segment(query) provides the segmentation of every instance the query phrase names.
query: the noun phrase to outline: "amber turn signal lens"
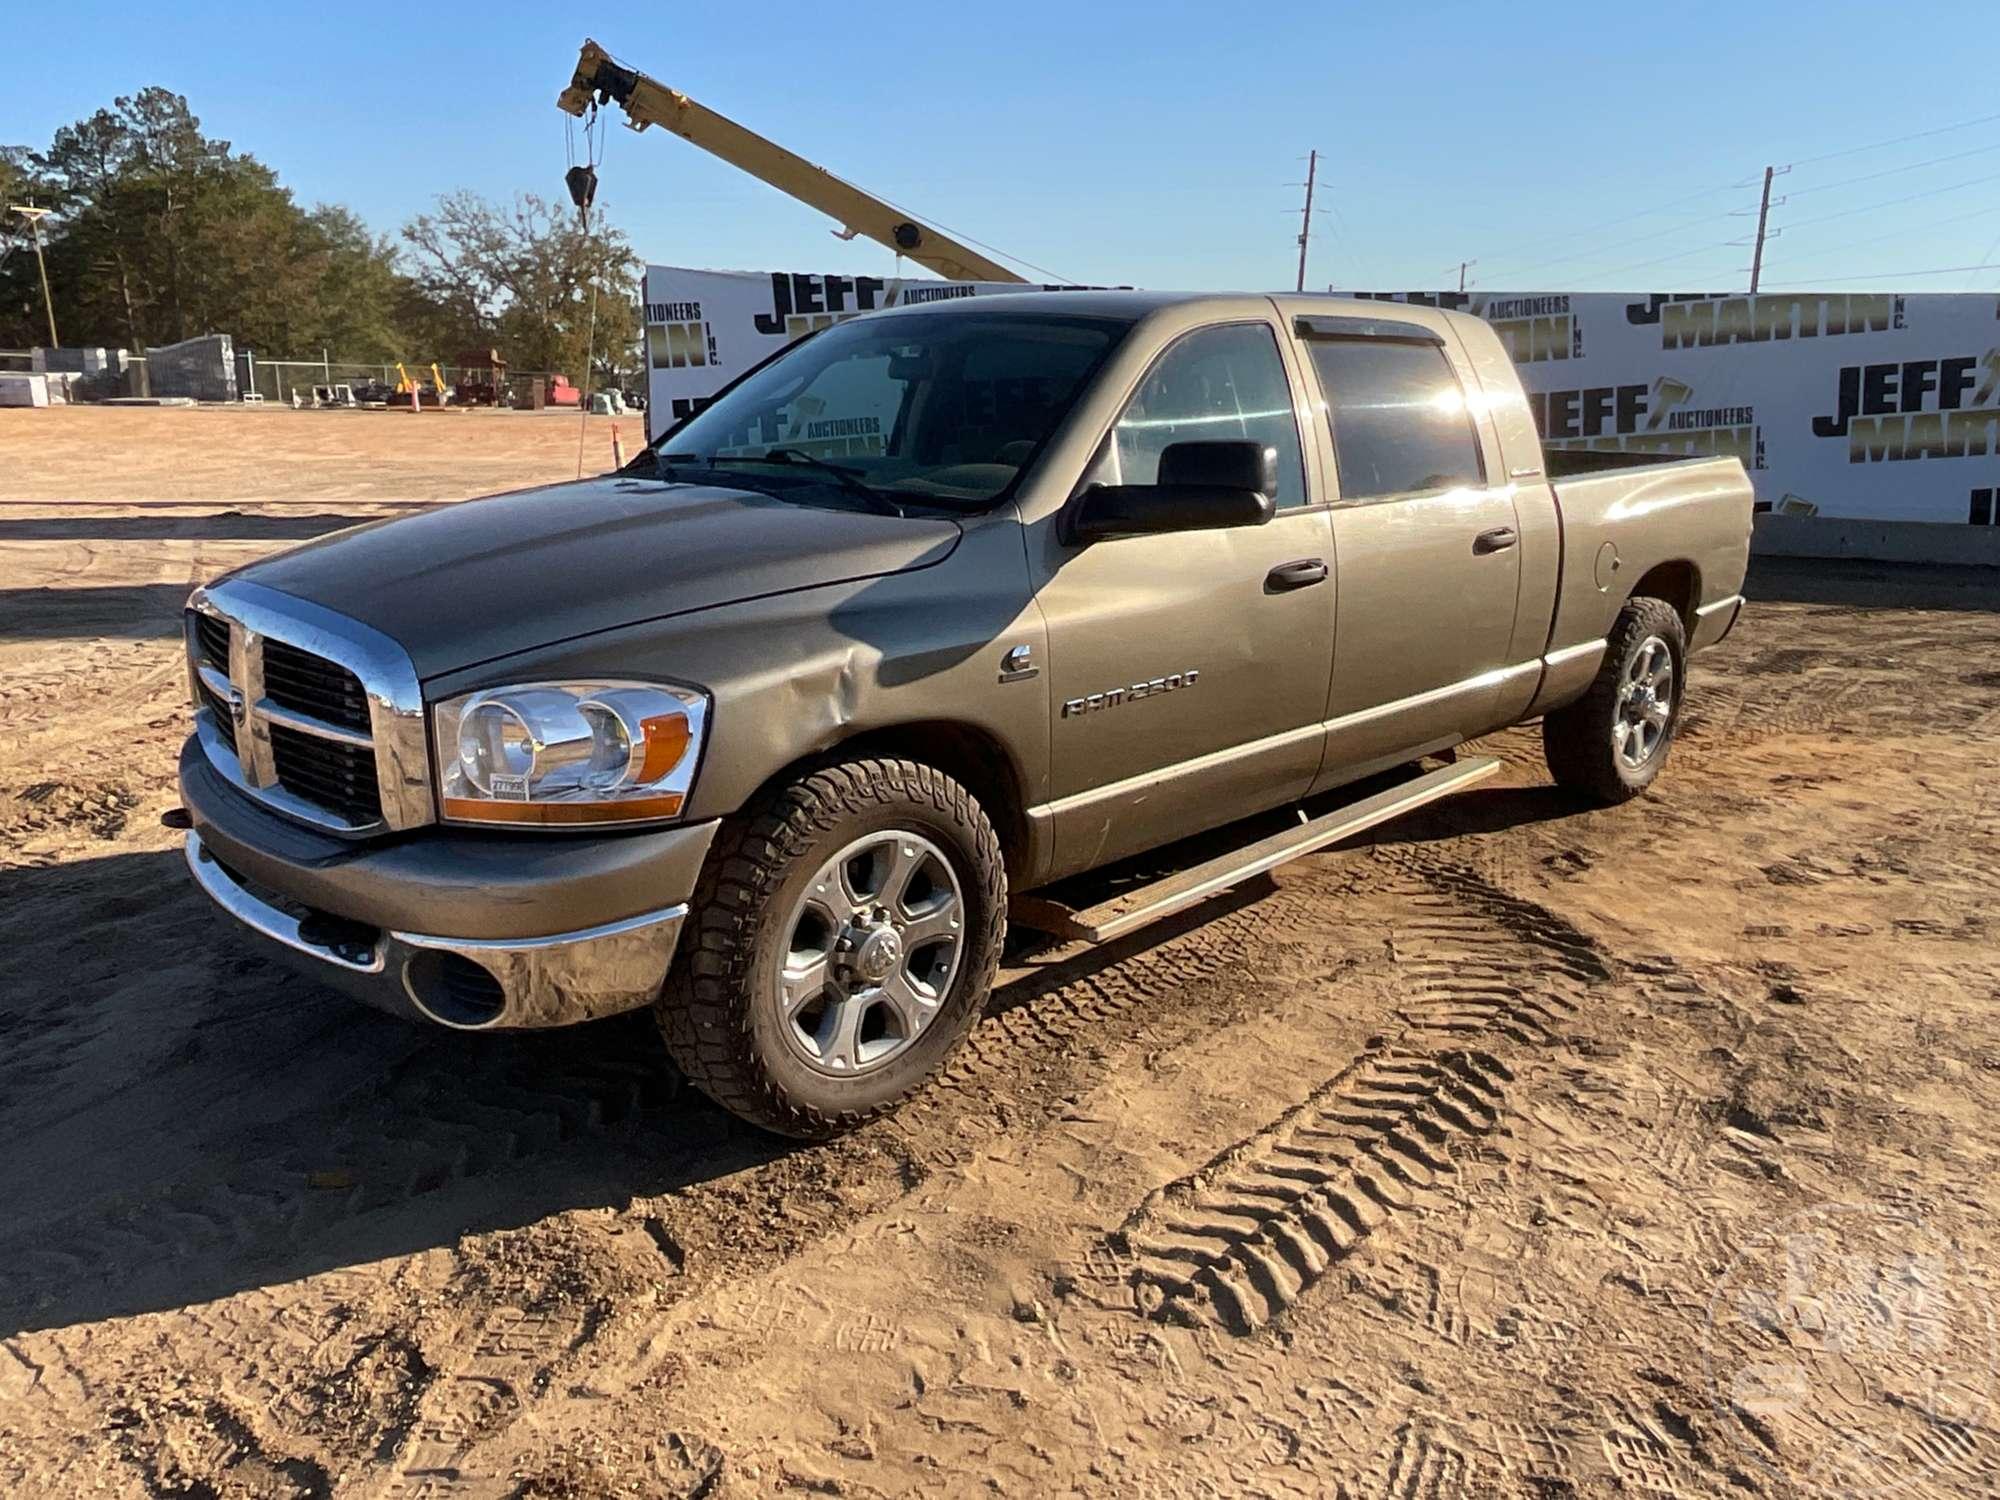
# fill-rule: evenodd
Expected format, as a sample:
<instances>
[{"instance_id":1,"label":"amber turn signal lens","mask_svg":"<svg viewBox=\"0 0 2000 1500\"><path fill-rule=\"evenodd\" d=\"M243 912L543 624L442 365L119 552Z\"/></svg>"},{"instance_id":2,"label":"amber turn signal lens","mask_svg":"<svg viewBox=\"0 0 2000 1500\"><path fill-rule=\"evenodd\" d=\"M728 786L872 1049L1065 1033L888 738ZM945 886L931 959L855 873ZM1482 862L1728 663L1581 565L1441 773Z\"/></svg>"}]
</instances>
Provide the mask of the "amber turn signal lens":
<instances>
[{"instance_id":1,"label":"amber turn signal lens","mask_svg":"<svg viewBox=\"0 0 2000 1500\"><path fill-rule=\"evenodd\" d=\"M662 714L644 719L641 726L644 736L644 750L639 772L634 779L637 784L644 785L657 781L679 764L691 741L691 728L684 714Z\"/></svg>"},{"instance_id":2,"label":"amber turn signal lens","mask_svg":"<svg viewBox=\"0 0 2000 1500\"><path fill-rule=\"evenodd\" d=\"M608 802L521 802L449 797L443 798L443 813L447 818L494 823L540 826L590 825L644 820L677 816L685 801L678 792L651 797L622 799Z\"/></svg>"}]
</instances>

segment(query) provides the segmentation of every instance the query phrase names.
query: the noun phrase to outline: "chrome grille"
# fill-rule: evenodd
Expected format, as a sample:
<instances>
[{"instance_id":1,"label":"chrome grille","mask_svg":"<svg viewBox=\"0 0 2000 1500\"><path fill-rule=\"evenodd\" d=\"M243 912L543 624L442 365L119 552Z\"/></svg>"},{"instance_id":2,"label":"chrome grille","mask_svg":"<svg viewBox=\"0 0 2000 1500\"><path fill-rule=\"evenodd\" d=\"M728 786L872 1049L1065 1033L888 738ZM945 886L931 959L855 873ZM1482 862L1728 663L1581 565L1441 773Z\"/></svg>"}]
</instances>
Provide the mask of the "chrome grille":
<instances>
[{"instance_id":1,"label":"chrome grille","mask_svg":"<svg viewBox=\"0 0 2000 1500\"><path fill-rule=\"evenodd\" d=\"M366 694L357 676L346 668L280 641L266 639L263 655L265 697L282 706L365 734L372 727Z\"/></svg>"},{"instance_id":2,"label":"chrome grille","mask_svg":"<svg viewBox=\"0 0 2000 1500\"><path fill-rule=\"evenodd\" d=\"M238 753L234 718L231 705L227 698L221 695L206 681L197 676L195 686L197 708L205 708L214 718L218 732L226 739L232 753Z\"/></svg>"},{"instance_id":3,"label":"chrome grille","mask_svg":"<svg viewBox=\"0 0 2000 1500\"><path fill-rule=\"evenodd\" d=\"M195 593L188 610L187 650L198 737L211 764L247 794L294 818L335 832L354 835L415 827L435 821L420 689L407 654L380 633L310 603L244 581L231 580Z\"/></svg>"},{"instance_id":4,"label":"chrome grille","mask_svg":"<svg viewBox=\"0 0 2000 1500\"><path fill-rule=\"evenodd\" d=\"M230 627L227 622L215 616L197 613L193 616L198 651L202 660L227 676L229 670Z\"/></svg>"},{"instance_id":5,"label":"chrome grille","mask_svg":"<svg viewBox=\"0 0 2000 1500\"><path fill-rule=\"evenodd\" d=\"M274 723L269 731L278 784L312 802L331 808L353 824L368 824L380 819L380 799L372 746L358 746L330 740Z\"/></svg>"}]
</instances>

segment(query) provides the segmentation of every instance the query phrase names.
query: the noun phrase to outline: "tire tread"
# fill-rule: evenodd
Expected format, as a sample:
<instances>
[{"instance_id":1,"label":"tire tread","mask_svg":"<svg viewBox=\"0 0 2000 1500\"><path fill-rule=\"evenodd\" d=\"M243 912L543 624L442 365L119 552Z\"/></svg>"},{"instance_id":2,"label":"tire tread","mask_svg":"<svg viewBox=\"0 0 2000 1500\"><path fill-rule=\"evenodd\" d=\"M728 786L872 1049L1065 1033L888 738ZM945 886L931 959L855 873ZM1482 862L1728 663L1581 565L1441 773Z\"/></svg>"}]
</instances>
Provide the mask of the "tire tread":
<instances>
[{"instance_id":1,"label":"tire tread","mask_svg":"<svg viewBox=\"0 0 2000 1500\"><path fill-rule=\"evenodd\" d=\"M937 768L902 758L869 758L827 764L761 793L742 813L723 822L697 885L679 953L656 1009L666 1049L687 1080L727 1111L780 1134L821 1139L844 1133L895 1109L900 1097L862 1108L825 1111L790 1100L761 1063L745 999L756 942L776 889L790 869L851 817L901 803L922 805L963 829L975 852L977 869L968 873L985 887L980 893L987 924L985 941L967 944L981 955L978 971L959 976L979 998L967 1011L976 1016L997 972L1007 904L1005 863L997 835L985 812L965 788ZM935 1063L940 1068L964 1036L960 1035Z\"/></svg>"},{"instance_id":2,"label":"tire tread","mask_svg":"<svg viewBox=\"0 0 2000 1500\"><path fill-rule=\"evenodd\" d=\"M1666 600L1640 595L1628 601L1613 626L1603 661L1587 692L1576 701L1546 715L1543 720L1543 756L1556 783L1609 805L1624 802L1642 793L1663 767L1677 730L1687 690L1685 628L1678 612ZM1614 713L1622 666L1633 649L1650 634L1666 640L1674 652L1677 680L1667 738L1636 782L1623 774L1608 738L1608 726Z\"/></svg>"}]
</instances>

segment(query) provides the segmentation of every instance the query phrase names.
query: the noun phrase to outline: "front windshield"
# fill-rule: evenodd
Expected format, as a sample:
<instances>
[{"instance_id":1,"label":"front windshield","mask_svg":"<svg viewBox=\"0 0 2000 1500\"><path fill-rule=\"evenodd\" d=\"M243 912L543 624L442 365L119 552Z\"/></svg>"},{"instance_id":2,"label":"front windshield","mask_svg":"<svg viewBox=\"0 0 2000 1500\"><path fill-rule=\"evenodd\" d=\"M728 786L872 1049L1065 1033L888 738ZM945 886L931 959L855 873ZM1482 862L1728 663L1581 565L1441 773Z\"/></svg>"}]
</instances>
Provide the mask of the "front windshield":
<instances>
[{"instance_id":1,"label":"front windshield","mask_svg":"<svg viewBox=\"0 0 2000 1500\"><path fill-rule=\"evenodd\" d=\"M786 478L900 508L901 504L959 510L985 509L1009 492L1129 323L1117 319L982 312L971 308L917 315L878 315L836 324L757 370L654 445L661 474L677 479L690 469L726 468L734 481L787 492Z\"/></svg>"}]
</instances>

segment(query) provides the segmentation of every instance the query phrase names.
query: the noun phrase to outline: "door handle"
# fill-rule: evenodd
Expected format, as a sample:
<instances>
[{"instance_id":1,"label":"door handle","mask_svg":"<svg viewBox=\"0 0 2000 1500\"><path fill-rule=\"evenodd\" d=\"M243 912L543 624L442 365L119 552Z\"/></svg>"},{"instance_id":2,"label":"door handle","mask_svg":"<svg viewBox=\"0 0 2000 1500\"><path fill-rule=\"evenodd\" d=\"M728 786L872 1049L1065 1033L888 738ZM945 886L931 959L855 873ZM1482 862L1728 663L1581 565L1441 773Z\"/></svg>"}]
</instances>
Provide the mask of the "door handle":
<instances>
[{"instance_id":1,"label":"door handle","mask_svg":"<svg viewBox=\"0 0 2000 1500\"><path fill-rule=\"evenodd\" d=\"M1311 586L1325 581L1329 576L1329 569L1324 560L1319 558L1306 558L1285 563L1270 569L1265 581L1265 593L1273 594Z\"/></svg>"},{"instance_id":2,"label":"door handle","mask_svg":"<svg viewBox=\"0 0 2000 1500\"><path fill-rule=\"evenodd\" d=\"M1506 550L1516 545L1518 541L1518 533L1514 528L1503 526L1483 531L1474 539L1473 548L1474 555L1485 555Z\"/></svg>"}]
</instances>

